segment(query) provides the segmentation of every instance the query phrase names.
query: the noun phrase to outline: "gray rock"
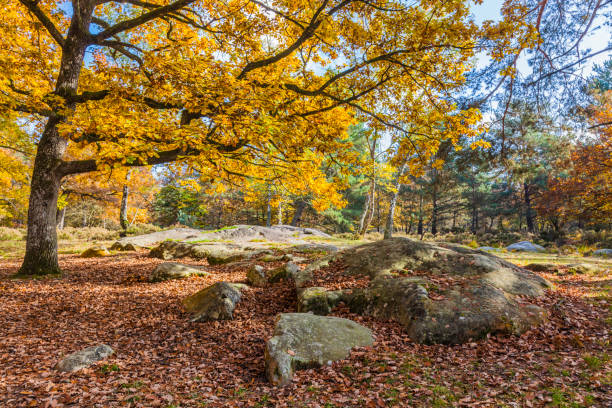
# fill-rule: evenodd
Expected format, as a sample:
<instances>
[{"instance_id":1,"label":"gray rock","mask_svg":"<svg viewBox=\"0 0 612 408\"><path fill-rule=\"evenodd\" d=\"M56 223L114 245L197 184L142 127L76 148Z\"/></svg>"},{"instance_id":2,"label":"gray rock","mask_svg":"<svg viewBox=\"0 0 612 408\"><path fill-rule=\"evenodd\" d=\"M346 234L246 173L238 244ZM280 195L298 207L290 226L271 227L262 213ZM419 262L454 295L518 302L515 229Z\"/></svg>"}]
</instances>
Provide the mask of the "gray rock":
<instances>
[{"instance_id":1,"label":"gray rock","mask_svg":"<svg viewBox=\"0 0 612 408\"><path fill-rule=\"evenodd\" d=\"M265 269L259 265L254 265L247 271L247 281L251 286L258 287L264 287L268 284L268 280Z\"/></svg>"},{"instance_id":2,"label":"gray rock","mask_svg":"<svg viewBox=\"0 0 612 408\"><path fill-rule=\"evenodd\" d=\"M306 289L307 279L298 287L299 310L323 314L328 313L341 299L353 312L388 320L394 320L403 325L414 341L425 343L460 343L484 337L488 333L520 333L545 320L546 312L536 306L523 306L526 297L541 297L547 288L553 287L547 280L491 254L448 243L434 244L402 238L394 238L353 247L317 261L302 271L316 276L318 269L326 267L334 259L344 267L337 272L345 275L368 276L372 279L368 287L347 289L340 292L327 292L322 288ZM440 288L437 280L443 276L447 282ZM410 271L411 277L401 277L401 271ZM520 302L515 299L516 294L524 297Z\"/></svg>"},{"instance_id":3,"label":"gray rock","mask_svg":"<svg viewBox=\"0 0 612 408\"><path fill-rule=\"evenodd\" d=\"M345 299L343 291L330 291L322 287L309 287L304 289L298 289L297 311L303 313L311 312L317 315L326 315L330 313L334 307L336 307L341 300Z\"/></svg>"},{"instance_id":4,"label":"gray rock","mask_svg":"<svg viewBox=\"0 0 612 408\"><path fill-rule=\"evenodd\" d=\"M596 273L603 272L603 268L600 267L596 265L588 264L585 263L581 264L574 264L568 265L567 273L572 274L592 274Z\"/></svg>"},{"instance_id":5,"label":"gray rock","mask_svg":"<svg viewBox=\"0 0 612 408\"><path fill-rule=\"evenodd\" d=\"M278 316L273 337L269 339L266 345L265 355L266 373L268 380L275 385L285 385L291 382L295 370L321 366L347 357L352 348L370 346L374 343L371 330L347 319L333 317L317 316L307 313L285 313Z\"/></svg>"},{"instance_id":6,"label":"gray rock","mask_svg":"<svg viewBox=\"0 0 612 408\"><path fill-rule=\"evenodd\" d=\"M87 367L98 361L102 360L112 355L114 351L110 346L103 344L94 346L70 354L61 359L57 364L55 368L60 371L67 372L73 372Z\"/></svg>"},{"instance_id":7,"label":"gray rock","mask_svg":"<svg viewBox=\"0 0 612 408\"><path fill-rule=\"evenodd\" d=\"M593 252L594 257L595 256L606 257L612 257L612 249L609 249L605 248L603 249L598 249Z\"/></svg>"},{"instance_id":8,"label":"gray rock","mask_svg":"<svg viewBox=\"0 0 612 408\"><path fill-rule=\"evenodd\" d=\"M110 249L116 251L136 251L141 248L133 243L129 242L116 241L111 247Z\"/></svg>"},{"instance_id":9,"label":"gray rock","mask_svg":"<svg viewBox=\"0 0 612 408\"><path fill-rule=\"evenodd\" d=\"M183 300L183 304L187 312L192 314L191 322L199 322L215 320L228 320L233 318L233 311L241 298L241 291L245 289L247 285L224 282L218 282L190 296Z\"/></svg>"},{"instance_id":10,"label":"gray rock","mask_svg":"<svg viewBox=\"0 0 612 408\"><path fill-rule=\"evenodd\" d=\"M271 271L268 276L268 281L271 283L276 283L282 280L291 279L301 271L300 267L295 264L291 262L289 262L284 265L278 268Z\"/></svg>"},{"instance_id":11,"label":"gray rock","mask_svg":"<svg viewBox=\"0 0 612 408\"><path fill-rule=\"evenodd\" d=\"M178 263L166 262L156 266L150 278L151 282L159 282L172 279L179 279L186 278L190 276L206 276L210 274L198 268Z\"/></svg>"},{"instance_id":12,"label":"gray rock","mask_svg":"<svg viewBox=\"0 0 612 408\"><path fill-rule=\"evenodd\" d=\"M246 225L236 225L217 230L207 231L188 228L177 228L136 236L121 238L118 242L125 243L129 242L142 247L150 247L167 240L188 242L205 241L229 241L246 243L259 241L276 242L287 242L299 240L305 237L314 237L329 238L329 235L321 231L314 229L280 225L269 227Z\"/></svg>"},{"instance_id":13,"label":"gray rock","mask_svg":"<svg viewBox=\"0 0 612 408\"><path fill-rule=\"evenodd\" d=\"M488 246L480 246L482 247L478 247L477 250L493 252L501 252L501 250L502 249Z\"/></svg>"},{"instance_id":14,"label":"gray rock","mask_svg":"<svg viewBox=\"0 0 612 408\"><path fill-rule=\"evenodd\" d=\"M339 249L338 247L330 244L318 243L309 243L307 244L302 244L291 247L291 249L297 252L310 253L319 253L317 252L326 253L333 253L338 251Z\"/></svg>"},{"instance_id":15,"label":"gray rock","mask_svg":"<svg viewBox=\"0 0 612 408\"><path fill-rule=\"evenodd\" d=\"M150 251L148 256L166 260L188 257L195 259L205 259L212 265L228 263L238 261L252 256L256 252L243 250L231 244L213 243L202 244L173 241L164 241Z\"/></svg>"},{"instance_id":16,"label":"gray rock","mask_svg":"<svg viewBox=\"0 0 612 408\"><path fill-rule=\"evenodd\" d=\"M527 265L526 264L525 269L536 272L540 272L555 273L559 271L559 265L548 263L531 263Z\"/></svg>"},{"instance_id":17,"label":"gray rock","mask_svg":"<svg viewBox=\"0 0 612 408\"><path fill-rule=\"evenodd\" d=\"M534 252L545 252L546 250L545 248L539 245L533 243L529 241L522 241L510 245L505 248L509 251L513 251Z\"/></svg>"}]
</instances>

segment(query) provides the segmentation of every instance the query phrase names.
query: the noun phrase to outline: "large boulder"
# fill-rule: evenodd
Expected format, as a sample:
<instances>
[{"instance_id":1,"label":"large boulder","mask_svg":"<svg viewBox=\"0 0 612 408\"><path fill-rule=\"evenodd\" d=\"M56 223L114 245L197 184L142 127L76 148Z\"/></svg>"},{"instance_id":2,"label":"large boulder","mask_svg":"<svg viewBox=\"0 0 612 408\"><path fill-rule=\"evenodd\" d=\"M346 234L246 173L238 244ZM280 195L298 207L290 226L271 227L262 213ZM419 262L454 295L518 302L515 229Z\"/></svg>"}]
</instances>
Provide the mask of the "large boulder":
<instances>
[{"instance_id":1,"label":"large boulder","mask_svg":"<svg viewBox=\"0 0 612 408\"><path fill-rule=\"evenodd\" d=\"M330 237L329 235L316 229L296 227L284 225L277 225L269 227L248 225L237 225L209 231L186 228L177 228L141 235L121 238L118 242L125 243L131 243L143 247L150 247L167 240L187 242L196 242L229 241L251 245L258 242L289 242L300 241L304 242L304 238L308 238L317 237L325 239Z\"/></svg>"},{"instance_id":2,"label":"large boulder","mask_svg":"<svg viewBox=\"0 0 612 408\"><path fill-rule=\"evenodd\" d=\"M99 245L88 248L80 254L80 257L85 258L103 257L110 256L111 254L106 247Z\"/></svg>"},{"instance_id":3,"label":"large boulder","mask_svg":"<svg viewBox=\"0 0 612 408\"><path fill-rule=\"evenodd\" d=\"M539 245L533 243L529 241L522 241L510 245L505 248L509 251L532 252L545 252L546 250L545 248Z\"/></svg>"},{"instance_id":4,"label":"large boulder","mask_svg":"<svg viewBox=\"0 0 612 408\"><path fill-rule=\"evenodd\" d=\"M179 279L186 278L190 276L206 276L208 273L198 268L178 263L166 262L156 266L150 277L151 282L159 282L174 279Z\"/></svg>"},{"instance_id":5,"label":"large boulder","mask_svg":"<svg viewBox=\"0 0 612 408\"><path fill-rule=\"evenodd\" d=\"M594 257L595 256L604 257L612 257L612 249L609 249L605 248L603 249L598 249L593 252Z\"/></svg>"},{"instance_id":6,"label":"large boulder","mask_svg":"<svg viewBox=\"0 0 612 408\"><path fill-rule=\"evenodd\" d=\"M269 381L276 385L285 385L291 382L295 370L321 366L347 357L352 348L369 346L373 344L372 332L367 328L347 319L334 317L318 316L306 313L284 313L277 317L276 326L272 337L267 341L265 353L266 374Z\"/></svg>"},{"instance_id":7,"label":"large boulder","mask_svg":"<svg viewBox=\"0 0 612 408\"><path fill-rule=\"evenodd\" d=\"M94 346L75 352L64 357L56 364L55 368L60 371L67 372L73 372L87 367L98 361L102 360L112 355L114 351L110 346L103 344Z\"/></svg>"},{"instance_id":8,"label":"large boulder","mask_svg":"<svg viewBox=\"0 0 612 408\"><path fill-rule=\"evenodd\" d=\"M250 257L256 253L253 251L246 251L232 244L214 243L191 243L175 241L164 241L150 251L148 256L166 260L189 257L195 259L206 259L210 265L214 265L228 263L238 261Z\"/></svg>"},{"instance_id":9,"label":"large boulder","mask_svg":"<svg viewBox=\"0 0 612 408\"><path fill-rule=\"evenodd\" d=\"M192 314L191 322L199 322L215 320L229 320L233 318L233 312L237 304L241 298L241 291L245 289L246 285L242 284L223 282L218 282L190 296L183 300L183 304L187 312Z\"/></svg>"},{"instance_id":10,"label":"large boulder","mask_svg":"<svg viewBox=\"0 0 612 408\"><path fill-rule=\"evenodd\" d=\"M547 313L537 306L525 304L527 297L540 297L551 284L539 276L486 252L469 249L457 245L444 243L434 244L402 238L394 238L347 249L304 270L315 278L333 261L335 266L319 276L328 276L331 270L334 274L371 278L368 286L350 288L339 291L329 291L322 287L311 288L297 287L299 311L326 314L341 301L347 304L351 311L401 323L416 342L427 343L461 343L484 337L488 333L518 334L544 321Z\"/></svg>"}]
</instances>

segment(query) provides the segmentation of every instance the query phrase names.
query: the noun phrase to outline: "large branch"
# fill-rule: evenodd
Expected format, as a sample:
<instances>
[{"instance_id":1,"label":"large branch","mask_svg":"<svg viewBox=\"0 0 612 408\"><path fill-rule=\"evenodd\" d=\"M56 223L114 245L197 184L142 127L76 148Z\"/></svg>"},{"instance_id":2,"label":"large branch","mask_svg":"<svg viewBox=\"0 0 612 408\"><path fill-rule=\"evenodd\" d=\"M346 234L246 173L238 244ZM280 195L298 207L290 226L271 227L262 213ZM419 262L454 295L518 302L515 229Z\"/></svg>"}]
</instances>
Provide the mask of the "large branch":
<instances>
[{"instance_id":1,"label":"large branch","mask_svg":"<svg viewBox=\"0 0 612 408\"><path fill-rule=\"evenodd\" d=\"M132 163L126 163L125 167L134 167L154 165L167 163L179 160L184 157L194 156L200 153L200 151L195 149L184 150L184 149L178 148L166 151L159 152L156 157L151 157L143 161L142 160ZM99 163L93 159L88 160L84 160L64 161L59 167L58 172L62 177L67 175L78 174L96 171L99 169Z\"/></svg>"},{"instance_id":2,"label":"large branch","mask_svg":"<svg viewBox=\"0 0 612 408\"><path fill-rule=\"evenodd\" d=\"M173 3L154 9L135 18L123 21L108 28L98 34L93 36L94 43L98 43L115 35L134 28L153 20L164 16L174 12L196 1L194 0L178 0Z\"/></svg>"},{"instance_id":3,"label":"large branch","mask_svg":"<svg viewBox=\"0 0 612 408\"><path fill-rule=\"evenodd\" d=\"M19 0L20 2L32 12L43 25L56 42L62 47L64 46L65 40L64 38L53 22L51 20L38 5L38 1Z\"/></svg>"}]
</instances>

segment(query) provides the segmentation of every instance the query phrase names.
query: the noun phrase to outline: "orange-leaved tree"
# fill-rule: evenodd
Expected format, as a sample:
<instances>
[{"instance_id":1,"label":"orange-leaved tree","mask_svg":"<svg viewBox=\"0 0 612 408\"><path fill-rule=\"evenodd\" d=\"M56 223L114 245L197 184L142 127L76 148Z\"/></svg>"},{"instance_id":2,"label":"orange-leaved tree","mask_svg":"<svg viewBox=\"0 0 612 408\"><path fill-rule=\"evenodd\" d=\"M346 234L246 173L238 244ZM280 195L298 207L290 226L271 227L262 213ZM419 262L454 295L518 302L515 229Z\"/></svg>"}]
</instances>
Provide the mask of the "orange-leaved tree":
<instances>
[{"instance_id":1,"label":"orange-leaved tree","mask_svg":"<svg viewBox=\"0 0 612 408\"><path fill-rule=\"evenodd\" d=\"M530 31L518 21L502 24L498 30L489 23L481 30L469 18L469 2L462 0L417 0L413 2L380 0L74 0L70 3L57 0L0 0L3 11L0 26L0 106L39 121L40 134L33 169L29 205L26 253L20 274L59 273L55 222L58 193L63 177L120 166L155 165L179 160L209 166L219 174L257 166L258 156L273 154L287 163L311 155L326 155L344 148L345 128L357 115L405 135L403 154L432 154L440 140L469 132L477 118L475 110L461 111L448 96L465 81L461 74L469 68L480 35L504 37L517 31ZM64 154L69 143L80 147L83 157L68 159Z\"/></svg>"}]
</instances>

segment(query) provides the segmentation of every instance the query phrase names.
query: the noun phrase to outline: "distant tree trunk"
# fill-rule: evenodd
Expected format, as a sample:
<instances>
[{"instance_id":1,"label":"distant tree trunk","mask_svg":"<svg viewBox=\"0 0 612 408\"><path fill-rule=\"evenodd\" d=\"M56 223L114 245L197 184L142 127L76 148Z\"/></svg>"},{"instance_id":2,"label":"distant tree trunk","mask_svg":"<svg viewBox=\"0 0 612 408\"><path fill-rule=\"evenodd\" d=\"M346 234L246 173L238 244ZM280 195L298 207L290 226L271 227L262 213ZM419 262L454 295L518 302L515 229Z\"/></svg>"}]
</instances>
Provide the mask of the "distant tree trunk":
<instances>
[{"instance_id":1,"label":"distant tree trunk","mask_svg":"<svg viewBox=\"0 0 612 408\"><path fill-rule=\"evenodd\" d=\"M419 200L419 216L418 221L417 234L421 237L421 239L424 234L423 223L423 210L422 212L423 204L423 198L422 189L420 195Z\"/></svg>"},{"instance_id":2,"label":"distant tree trunk","mask_svg":"<svg viewBox=\"0 0 612 408\"><path fill-rule=\"evenodd\" d=\"M376 187L374 179L372 179L370 184L370 188L367 196L363 212L360 220L360 224L358 232L358 235L362 237L365 235L373 217L374 211L375 199L374 201Z\"/></svg>"},{"instance_id":3,"label":"distant tree trunk","mask_svg":"<svg viewBox=\"0 0 612 408\"><path fill-rule=\"evenodd\" d=\"M530 233L534 233L535 230L534 225L534 218L531 206L531 192L528 184L526 181L523 183L524 189L525 213L527 228Z\"/></svg>"},{"instance_id":4,"label":"distant tree trunk","mask_svg":"<svg viewBox=\"0 0 612 408\"><path fill-rule=\"evenodd\" d=\"M129 188L127 183L129 179L129 170L126 174L126 181L123 187L121 203L120 208L120 224L122 231L119 235L123 237L127 235L127 229L129 225L128 220L128 204Z\"/></svg>"},{"instance_id":5,"label":"distant tree trunk","mask_svg":"<svg viewBox=\"0 0 612 408\"><path fill-rule=\"evenodd\" d=\"M404 162L398 171L397 177L395 183L395 191L390 202L389 208L384 235L384 239L388 239L392 238L394 222L394 214L397 201L400 193L401 187L401 176L402 176L406 166Z\"/></svg>"},{"instance_id":6,"label":"distant tree trunk","mask_svg":"<svg viewBox=\"0 0 612 408\"><path fill-rule=\"evenodd\" d=\"M433 235L436 235L438 231L438 220L437 189L437 183L434 182L433 186L432 195L432 210L431 227L431 231Z\"/></svg>"},{"instance_id":7,"label":"distant tree trunk","mask_svg":"<svg viewBox=\"0 0 612 408\"><path fill-rule=\"evenodd\" d=\"M272 193L268 192L267 200L266 215L266 226L269 227L271 226L271 194Z\"/></svg>"},{"instance_id":8,"label":"distant tree trunk","mask_svg":"<svg viewBox=\"0 0 612 408\"><path fill-rule=\"evenodd\" d=\"M472 184L472 209L471 228L470 228L472 233L475 235L478 229L478 212L476 202L476 191L475 180Z\"/></svg>"},{"instance_id":9,"label":"distant tree trunk","mask_svg":"<svg viewBox=\"0 0 612 408\"><path fill-rule=\"evenodd\" d=\"M294 214L290 223L291 226L299 226L301 220L302 214L306 206L305 200L299 199L297 200L296 200L294 204L295 210Z\"/></svg>"},{"instance_id":10,"label":"distant tree trunk","mask_svg":"<svg viewBox=\"0 0 612 408\"><path fill-rule=\"evenodd\" d=\"M456 227L456 223L457 209L453 210L452 226L451 230L455 231L454 230Z\"/></svg>"},{"instance_id":11,"label":"distant tree trunk","mask_svg":"<svg viewBox=\"0 0 612 408\"><path fill-rule=\"evenodd\" d=\"M64 229L65 217L66 207L61 208L63 209L57 211L56 220L57 229L62 230Z\"/></svg>"},{"instance_id":12,"label":"distant tree trunk","mask_svg":"<svg viewBox=\"0 0 612 408\"><path fill-rule=\"evenodd\" d=\"M283 218L282 207L282 202L279 202L278 207L278 211L277 215L278 221L278 225L282 225Z\"/></svg>"}]
</instances>

